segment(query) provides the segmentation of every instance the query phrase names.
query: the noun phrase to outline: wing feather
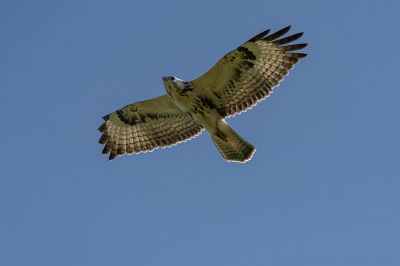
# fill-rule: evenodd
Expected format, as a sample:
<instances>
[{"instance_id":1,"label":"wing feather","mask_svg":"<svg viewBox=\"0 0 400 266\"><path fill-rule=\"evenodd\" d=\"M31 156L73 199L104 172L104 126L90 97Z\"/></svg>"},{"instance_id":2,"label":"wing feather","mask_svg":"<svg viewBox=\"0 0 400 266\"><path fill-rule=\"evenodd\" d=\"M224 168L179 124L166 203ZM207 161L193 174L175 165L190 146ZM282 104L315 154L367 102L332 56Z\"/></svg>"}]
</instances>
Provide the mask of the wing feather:
<instances>
[{"instance_id":1,"label":"wing feather","mask_svg":"<svg viewBox=\"0 0 400 266\"><path fill-rule=\"evenodd\" d=\"M160 147L169 147L185 141L194 137L201 133L203 127L194 121L190 115L181 111L173 102L167 94L159 97L129 105L102 118L106 121L98 128L102 135L99 140L99 144L104 144L103 154L110 153L109 157L110 161L119 155L146 152L151 151Z\"/></svg>"},{"instance_id":2,"label":"wing feather","mask_svg":"<svg viewBox=\"0 0 400 266\"><path fill-rule=\"evenodd\" d=\"M305 33L301 32L299 33L297 33L287 37L277 40L276 40L272 42L278 45L280 45L284 44L289 43L298 39Z\"/></svg>"},{"instance_id":3,"label":"wing feather","mask_svg":"<svg viewBox=\"0 0 400 266\"><path fill-rule=\"evenodd\" d=\"M274 33L263 38L263 40L267 41L271 41L275 40L280 37L287 33L290 30L291 26L288 26Z\"/></svg>"},{"instance_id":4,"label":"wing feather","mask_svg":"<svg viewBox=\"0 0 400 266\"><path fill-rule=\"evenodd\" d=\"M298 39L304 34L301 32L286 37L282 37L290 30L290 25L272 34L268 35L269 30L262 32L251 39L219 60L212 68L203 75L197 79L192 81L195 87L203 94L212 100L221 114L225 116L230 116L245 111L267 97L272 92L273 88L277 86L300 59L307 55L303 53L291 52L305 48L307 43L289 44Z\"/></svg>"}]
</instances>

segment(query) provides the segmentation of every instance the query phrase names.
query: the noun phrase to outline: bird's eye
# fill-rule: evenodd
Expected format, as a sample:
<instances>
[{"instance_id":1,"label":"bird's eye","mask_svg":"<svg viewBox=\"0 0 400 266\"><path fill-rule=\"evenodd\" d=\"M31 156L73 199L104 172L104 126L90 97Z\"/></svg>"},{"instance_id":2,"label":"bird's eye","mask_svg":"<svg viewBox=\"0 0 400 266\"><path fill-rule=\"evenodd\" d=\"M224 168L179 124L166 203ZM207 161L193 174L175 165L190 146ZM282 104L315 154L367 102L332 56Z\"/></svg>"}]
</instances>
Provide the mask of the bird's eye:
<instances>
[{"instance_id":1,"label":"bird's eye","mask_svg":"<svg viewBox=\"0 0 400 266\"><path fill-rule=\"evenodd\" d=\"M171 80L174 81L175 79L175 77L171 77Z\"/></svg>"}]
</instances>

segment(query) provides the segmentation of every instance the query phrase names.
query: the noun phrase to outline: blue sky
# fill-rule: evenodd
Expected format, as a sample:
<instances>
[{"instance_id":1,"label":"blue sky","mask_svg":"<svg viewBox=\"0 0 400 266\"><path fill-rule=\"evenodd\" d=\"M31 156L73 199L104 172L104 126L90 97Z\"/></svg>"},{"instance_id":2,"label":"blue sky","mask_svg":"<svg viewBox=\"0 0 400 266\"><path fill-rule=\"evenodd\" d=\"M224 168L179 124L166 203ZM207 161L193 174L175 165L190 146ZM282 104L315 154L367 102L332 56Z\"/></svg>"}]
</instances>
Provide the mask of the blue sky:
<instances>
[{"instance_id":1,"label":"blue sky","mask_svg":"<svg viewBox=\"0 0 400 266\"><path fill-rule=\"evenodd\" d=\"M394 1L111 1L4 1L0 2L0 110L2 114L0 200L0 264L9 266L38 265L42 266L163 265L183 266L226 265L277 266L400 265L400 176L399 155L400 141L399 108L400 92L397 80L399 66L398 2ZM98 128L102 116L127 104L165 93L160 76L173 75L189 80L198 76L215 63L218 58L266 28L276 30L293 24L292 32L304 31L309 56L298 65L269 99L246 113L227 120L241 135L258 148L253 160L246 164L225 163L206 134L176 147L139 155L122 157L110 163L101 153Z\"/></svg>"}]
</instances>

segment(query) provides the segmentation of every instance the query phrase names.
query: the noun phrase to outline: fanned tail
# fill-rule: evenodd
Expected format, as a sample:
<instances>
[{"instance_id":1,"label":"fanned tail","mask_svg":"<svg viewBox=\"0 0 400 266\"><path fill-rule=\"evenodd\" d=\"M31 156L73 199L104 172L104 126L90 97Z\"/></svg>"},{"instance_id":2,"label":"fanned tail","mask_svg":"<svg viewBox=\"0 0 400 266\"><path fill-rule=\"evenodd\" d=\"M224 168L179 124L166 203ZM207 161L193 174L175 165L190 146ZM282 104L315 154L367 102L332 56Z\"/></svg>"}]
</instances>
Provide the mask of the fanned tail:
<instances>
[{"instance_id":1,"label":"fanned tail","mask_svg":"<svg viewBox=\"0 0 400 266\"><path fill-rule=\"evenodd\" d=\"M239 135L228 125L224 122L220 123L217 131L213 134L211 134L211 138L221 154L226 161L243 163L249 161L252 157L256 150L255 147L245 140Z\"/></svg>"}]
</instances>

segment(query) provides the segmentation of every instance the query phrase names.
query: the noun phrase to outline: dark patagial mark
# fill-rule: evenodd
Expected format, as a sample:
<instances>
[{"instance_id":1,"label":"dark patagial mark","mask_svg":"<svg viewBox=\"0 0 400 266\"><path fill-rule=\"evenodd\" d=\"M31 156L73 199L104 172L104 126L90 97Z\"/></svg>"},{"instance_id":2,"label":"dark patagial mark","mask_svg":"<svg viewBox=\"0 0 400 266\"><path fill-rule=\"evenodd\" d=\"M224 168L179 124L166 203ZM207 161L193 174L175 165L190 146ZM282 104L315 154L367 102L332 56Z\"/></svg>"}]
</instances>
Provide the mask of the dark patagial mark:
<instances>
[{"instance_id":1,"label":"dark patagial mark","mask_svg":"<svg viewBox=\"0 0 400 266\"><path fill-rule=\"evenodd\" d=\"M141 121L142 123L146 122L146 115L142 113L138 113Z\"/></svg>"},{"instance_id":2,"label":"dark patagial mark","mask_svg":"<svg viewBox=\"0 0 400 266\"><path fill-rule=\"evenodd\" d=\"M239 81L242 75L242 70L239 68L235 68L234 71L234 75L233 79L236 81Z\"/></svg>"},{"instance_id":3,"label":"dark patagial mark","mask_svg":"<svg viewBox=\"0 0 400 266\"><path fill-rule=\"evenodd\" d=\"M234 71L236 76L241 76L242 72L243 71L239 68L235 68Z\"/></svg>"},{"instance_id":4,"label":"dark patagial mark","mask_svg":"<svg viewBox=\"0 0 400 266\"><path fill-rule=\"evenodd\" d=\"M248 48L241 46L237 49L237 50L243 54L242 59L251 60L255 60L256 58L256 57L252 51L251 52Z\"/></svg>"},{"instance_id":5,"label":"dark patagial mark","mask_svg":"<svg viewBox=\"0 0 400 266\"><path fill-rule=\"evenodd\" d=\"M247 70L248 70L254 67L254 63L253 63L249 61L243 61L241 65Z\"/></svg>"},{"instance_id":6,"label":"dark patagial mark","mask_svg":"<svg viewBox=\"0 0 400 266\"><path fill-rule=\"evenodd\" d=\"M135 125L140 122L136 117L131 115L132 116L128 116L127 117L126 112L122 111L123 109L116 111L116 113L121 121L124 122L124 123L132 126Z\"/></svg>"},{"instance_id":7,"label":"dark patagial mark","mask_svg":"<svg viewBox=\"0 0 400 266\"><path fill-rule=\"evenodd\" d=\"M153 120L158 120L159 116L157 114L151 113L147 113L147 117L148 117Z\"/></svg>"}]
</instances>

